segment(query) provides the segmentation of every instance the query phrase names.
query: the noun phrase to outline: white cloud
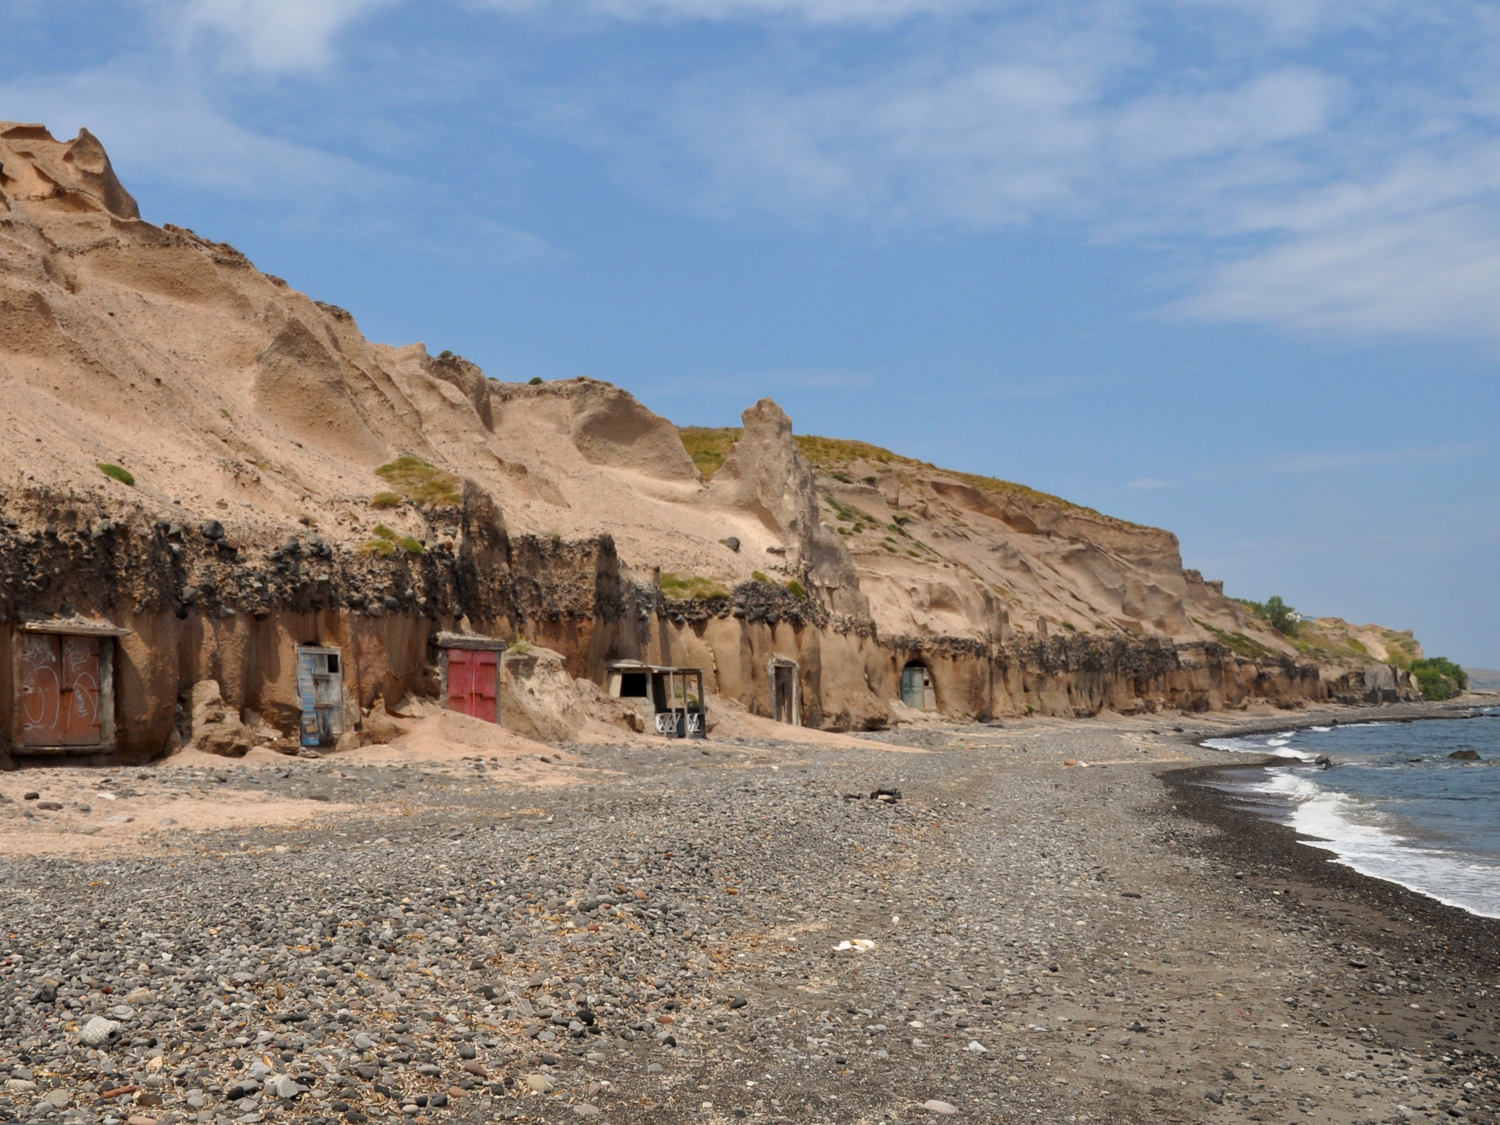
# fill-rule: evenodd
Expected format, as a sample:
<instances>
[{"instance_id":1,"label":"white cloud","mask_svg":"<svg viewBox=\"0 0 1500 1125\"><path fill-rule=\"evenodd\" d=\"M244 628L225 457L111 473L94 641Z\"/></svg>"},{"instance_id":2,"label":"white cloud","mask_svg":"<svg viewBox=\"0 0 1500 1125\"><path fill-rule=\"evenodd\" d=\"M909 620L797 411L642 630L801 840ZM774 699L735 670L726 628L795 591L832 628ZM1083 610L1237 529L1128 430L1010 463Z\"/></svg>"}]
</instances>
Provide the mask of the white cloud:
<instances>
[{"instance_id":1,"label":"white cloud","mask_svg":"<svg viewBox=\"0 0 1500 1125\"><path fill-rule=\"evenodd\" d=\"M1500 112L1500 85L1492 77L1500 26L1464 0L1402 6L1390 0L658 0L450 0L565 37L582 15L589 35L608 36L615 24L735 23L756 28L699 56L691 49L629 55L650 32L629 29L628 65L503 75L511 121L529 98L533 128L608 153L617 168L652 193L737 222L758 214L801 225L960 232L1036 224L1119 245L1169 248L1175 298L1162 302L1167 315L1214 322L1247 321L1322 333L1500 335L1489 308L1500 270L1500 145L1490 139ZM108 91L94 82L104 69L39 84L54 97L88 106L92 128L112 120L113 144L216 191L345 189L368 171L313 147L244 129L214 108L223 97L190 76L239 69L336 81L339 36L380 9L405 4L416 27L423 13L405 0L129 0L152 14L179 65ZM509 238L512 257L545 254L522 238ZM368 136L383 135L379 107L360 125ZM393 66L391 90L422 78ZM12 83L23 104L37 83Z\"/></svg>"},{"instance_id":2,"label":"white cloud","mask_svg":"<svg viewBox=\"0 0 1500 1125\"><path fill-rule=\"evenodd\" d=\"M1171 316L1373 336L1394 333L1495 336L1500 322L1489 313L1500 270L1500 151L1490 139L1500 99L1482 63L1500 43L1495 27L1469 8L1439 4L1416 12L1379 0L1341 5L1254 0L1166 0L1159 4L1084 0L1032 10L987 4L982 10L913 1L901 12L930 15L947 33L883 39L881 52L850 63L834 52L844 37L815 29L797 40L806 61L789 67L781 53L687 76L668 86L592 93L609 104L575 137L611 151L640 183L713 214L736 219L760 211L798 222L971 230L1041 224L1119 245L1170 246L1180 298L1165 302ZM687 5L677 8L729 18L774 10L822 19L825 0L765 0ZM615 0L610 10L644 18L673 4ZM1368 50L1342 55L1327 47L1330 34L1364 36ZM575 103L574 121L589 119L586 97ZM826 1L852 16L865 8Z\"/></svg>"},{"instance_id":3,"label":"white cloud","mask_svg":"<svg viewBox=\"0 0 1500 1125\"><path fill-rule=\"evenodd\" d=\"M0 101L10 113L47 123L55 135L71 135L84 126L103 140L127 188L145 182L169 182L234 197L297 202L300 208L314 208L331 195L340 199L374 186L371 174L357 162L292 141L247 129L214 107L193 82L178 74L144 75L122 64L53 78L0 84Z\"/></svg>"},{"instance_id":4,"label":"white cloud","mask_svg":"<svg viewBox=\"0 0 1500 1125\"><path fill-rule=\"evenodd\" d=\"M558 3L547 0L485 0L486 7L513 12L538 11L550 8L584 12L609 19L634 22L700 22L788 17L804 20L812 24L885 24L920 16L955 15L985 7L984 0L580 0Z\"/></svg>"},{"instance_id":5,"label":"white cloud","mask_svg":"<svg viewBox=\"0 0 1500 1125\"><path fill-rule=\"evenodd\" d=\"M321 68L330 61L332 41L344 27L373 10L393 5L401 0L142 0L181 49L192 50L207 40L231 62L262 70L283 71Z\"/></svg>"}]
</instances>

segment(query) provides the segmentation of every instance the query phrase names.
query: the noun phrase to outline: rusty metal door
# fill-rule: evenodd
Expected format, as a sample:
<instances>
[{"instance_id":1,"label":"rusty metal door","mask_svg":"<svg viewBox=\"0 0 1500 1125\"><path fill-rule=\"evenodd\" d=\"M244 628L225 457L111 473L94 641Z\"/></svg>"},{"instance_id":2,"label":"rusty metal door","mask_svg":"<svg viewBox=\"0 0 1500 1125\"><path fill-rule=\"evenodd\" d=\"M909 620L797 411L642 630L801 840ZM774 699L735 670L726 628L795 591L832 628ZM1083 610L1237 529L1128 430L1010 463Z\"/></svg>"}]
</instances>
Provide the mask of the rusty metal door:
<instances>
[{"instance_id":1,"label":"rusty metal door","mask_svg":"<svg viewBox=\"0 0 1500 1125\"><path fill-rule=\"evenodd\" d=\"M497 722L497 652L450 648L447 655L447 705L449 709L492 723Z\"/></svg>"},{"instance_id":2,"label":"rusty metal door","mask_svg":"<svg viewBox=\"0 0 1500 1125\"><path fill-rule=\"evenodd\" d=\"M21 663L24 746L97 746L103 743L100 703L100 640L92 637L27 634L22 637Z\"/></svg>"}]
</instances>

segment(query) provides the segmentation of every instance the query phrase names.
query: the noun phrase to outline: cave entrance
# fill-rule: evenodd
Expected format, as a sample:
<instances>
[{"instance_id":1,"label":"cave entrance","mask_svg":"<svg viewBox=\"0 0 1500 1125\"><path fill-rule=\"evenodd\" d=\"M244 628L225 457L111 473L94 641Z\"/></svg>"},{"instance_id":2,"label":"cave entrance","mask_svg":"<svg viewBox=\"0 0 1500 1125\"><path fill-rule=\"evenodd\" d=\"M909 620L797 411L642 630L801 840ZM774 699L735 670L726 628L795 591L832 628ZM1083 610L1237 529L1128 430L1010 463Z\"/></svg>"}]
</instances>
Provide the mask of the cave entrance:
<instances>
[{"instance_id":1,"label":"cave entrance","mask_svg":"<svg viewBox=\"0 0 1500 1125\"><path fill-rule=\"evenodd\" d=\"M98 752L114 749L116 742L114 675L116 639L132 631L86 620L24 623L16 637L14 680L17 694L12 743L18 753L65 753Z\"/></svg>"},{"instance_id":2,"label":"cave entrance","mask_svg":"<svg viewBox=\"0 0 1500 1125\"><path fill-rule=\"evenodd\" d=\"M920 710L936 710L935 686L928 667L919 661L911 661L902 669L900 686L901 702L907 707Z\"/></svg>"},{"instance_id":3,"label":"cave entrance","mask_svg":"<svg viewBox=\"0 0 1500 1125\"><path fill-rule=\"evenodd\" d=\"M801 697L799 667L796 661L782 657L772 657L768 667L772 699L772 716L776 721L792 725L801 726Z\"/></svg>"}]
</instances>

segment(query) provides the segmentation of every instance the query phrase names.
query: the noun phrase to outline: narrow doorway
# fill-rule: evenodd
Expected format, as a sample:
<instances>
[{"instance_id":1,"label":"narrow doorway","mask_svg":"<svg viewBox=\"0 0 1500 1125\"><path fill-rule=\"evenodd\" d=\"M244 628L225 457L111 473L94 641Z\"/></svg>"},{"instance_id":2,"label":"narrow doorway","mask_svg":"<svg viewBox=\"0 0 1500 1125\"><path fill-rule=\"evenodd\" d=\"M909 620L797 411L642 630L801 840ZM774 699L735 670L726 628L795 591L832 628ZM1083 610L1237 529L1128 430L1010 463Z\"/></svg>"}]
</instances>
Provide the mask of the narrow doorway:
<instances>
[{"instance_id":1,"label":"narrow doorway","mask_svg":"<svg viewBox=\"0 0 1500 1125\"><path fill-rule=\"evenodd\" d=\"M799 667L796 662L786 658L776 657L771 660L769 668L772 697L772 716L776 721L792 725L801 726L800 701L800 684Z\"/></svg>"},{"instance_id":2,"label":"narrow doorway","mask_svg":"<svg viewBox=\"0 0 1500 1125\"><path fill-rule=\"evenodd\" d=\"M936 710L935 688L929 669L919 661L914 661L907 664L902 671L900 689L902 703L909 708L921 710Z\"/></svg>"}]
</instances>

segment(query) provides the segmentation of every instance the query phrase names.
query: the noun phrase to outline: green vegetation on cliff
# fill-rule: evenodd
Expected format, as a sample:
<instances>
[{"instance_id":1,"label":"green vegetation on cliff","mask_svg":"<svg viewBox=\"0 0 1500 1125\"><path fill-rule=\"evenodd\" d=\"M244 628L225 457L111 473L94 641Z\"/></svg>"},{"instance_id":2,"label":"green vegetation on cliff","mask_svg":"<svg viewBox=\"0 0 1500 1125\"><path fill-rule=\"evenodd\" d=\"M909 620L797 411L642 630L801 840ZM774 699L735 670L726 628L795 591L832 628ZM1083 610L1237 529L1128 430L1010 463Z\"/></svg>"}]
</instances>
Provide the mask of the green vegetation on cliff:
<instances>
[{"instance_id":1,"label":"green vegetation on cliff","mask_svg":"<svg viewBox=\"0 0 1500 1125\"><path fill-rule=\"evenodd\" d=\"M728 597L728 592L723 585L712 579L700 576L684 576L664 571L660 576L660 588L669 601L683 601L695 599L712 599Z\"/></svg>"},{"instance_id":2,"label":"green vegetation on cliff","mask_svg":"<svg viewBox=\"0 0 1500 1125\"><path fill-rule=\"evenodd\" d=\"M1226 631L1200 619L1194 618L1195 623L1208 632L1221 644L1238 655L1258 659L1272 659L1278 654L1265 645L1238 631Z\"/></svg>"},{"instance_id":3,"label":"green vegetation on cliff","mask_svg":"<svg viewBox=\"0 0 1500 1125\"><path fill-rule=\"evenodd\" d=\"M684 447L705 480L709 480L722 465L730 448L743 432L740 428L678 427Z\"/></svg>"},{"instance_id":4,"label":"green vegetation on cliff","mask_svg":"<svg viewBox=\"0 0 1500 1125\"><path fill-rule=\"evenodd\" d=\"M403 455L394 461L378 467L375 472L401 495L415 504L430 504L437 507L457 507L462 501L461 483L458 477L437 468L428 462L409 455ZM390 506L388 499L392 493L376 494L382 503L375 506Z\"/></svg>"},{"instance_id":5,"label":"green vegetation on cliff","mask_svg":"<svg viewBox=\"0 0 1500 1125\"><path fill-rule=\"evenodd\" d=\"M1278 632L1290 638L1298 637L1301 616L1278 595L1273 595L1264 603L1241 598L1229 599L1250 611L1252 615L1264 621Z\"/></svg>"},{"instance_id":6,"label":"green vegetation on cliff","mask_svg":"<svg viewBox=\"0 0 1500 1125\"><path fill-rule=\"evenodd\" d=\"M1461 666L1442 656L1415 660L1410 668L1425 699L1432 701L1449 700L1468 688L1468 675Z\"/></svg>"},{"instance_id":7,"label":"green vegetation on cliff","mask_svg":"<svg viewBox=\"0 0 1500 1125\"><path fill-rule=\"evenodd\" d=\"M941 468L862 441L826 438L814 435L793 435L797 449L814 468L846 484L855 483L848 471L857 463L940 472L988 493L1015 496L1040 505L1050 505L1065 511L1087 514L1121 526L1138 526L1064 499L1020 484L991 477ZM744 432L739 427L678 427L684 447L706 481L723 465L731 447ZM873 484L878 478L864 474L862 483Z\"/></svg>"}]
</instances>

